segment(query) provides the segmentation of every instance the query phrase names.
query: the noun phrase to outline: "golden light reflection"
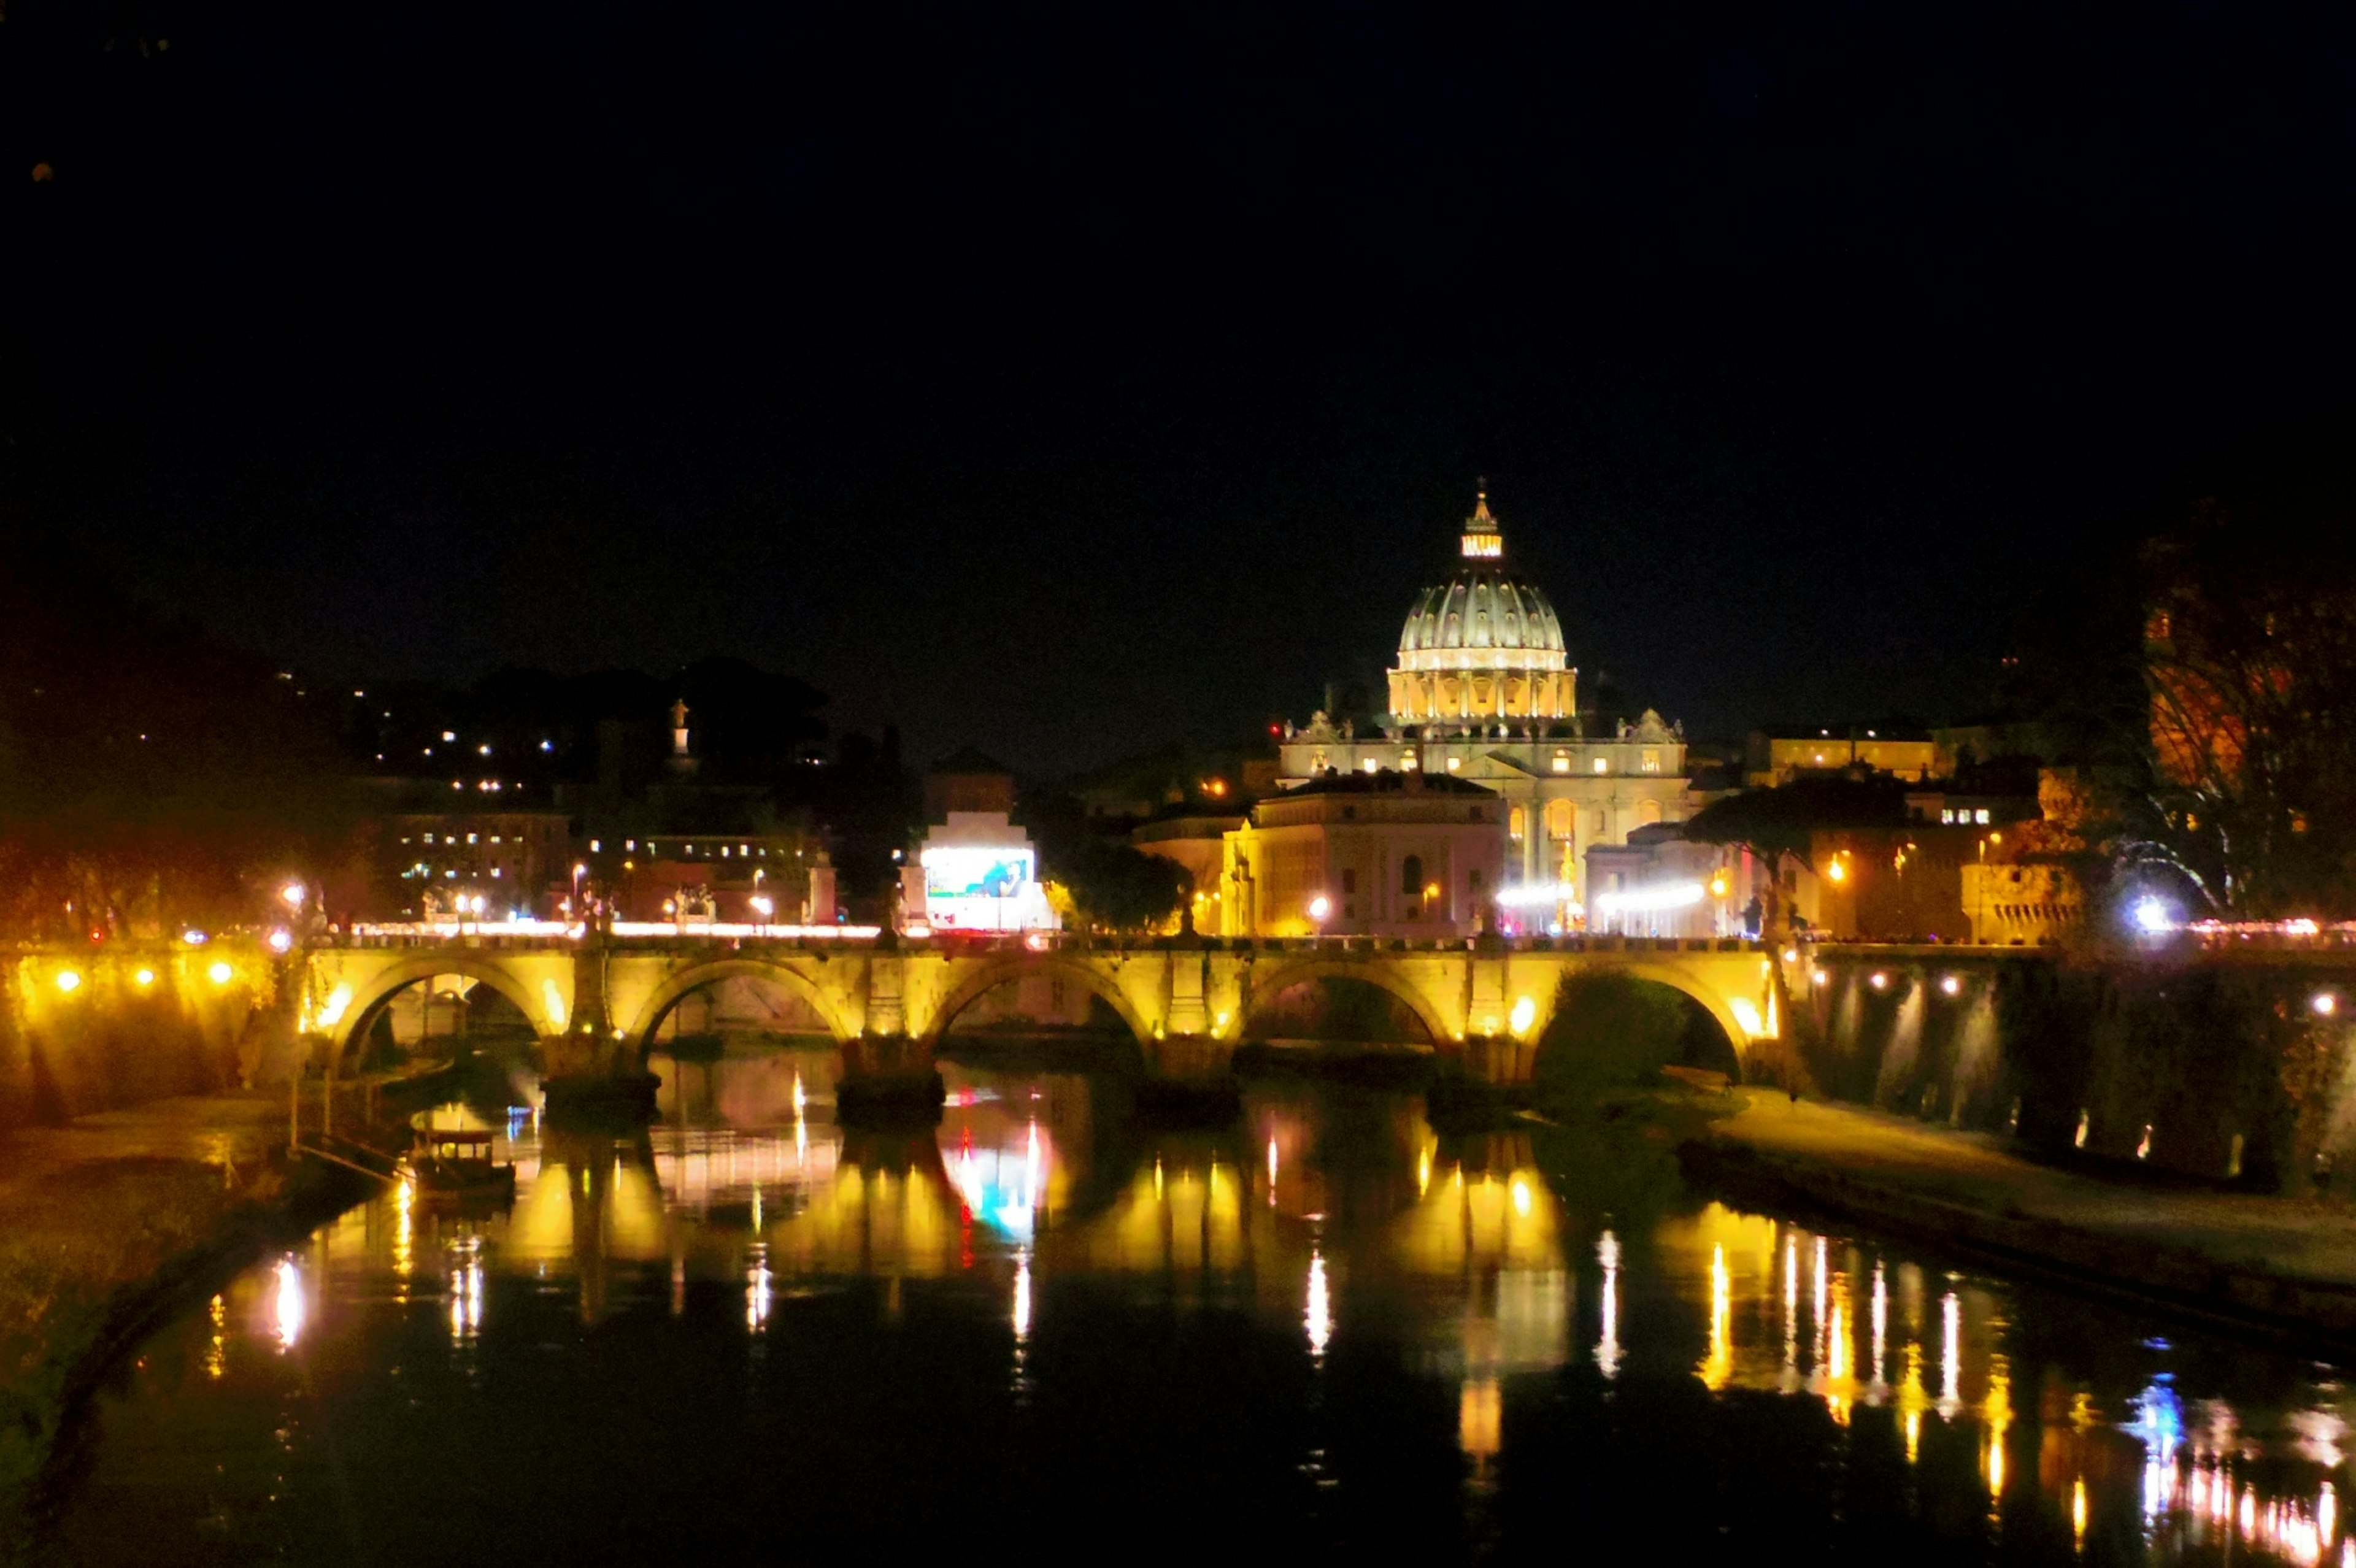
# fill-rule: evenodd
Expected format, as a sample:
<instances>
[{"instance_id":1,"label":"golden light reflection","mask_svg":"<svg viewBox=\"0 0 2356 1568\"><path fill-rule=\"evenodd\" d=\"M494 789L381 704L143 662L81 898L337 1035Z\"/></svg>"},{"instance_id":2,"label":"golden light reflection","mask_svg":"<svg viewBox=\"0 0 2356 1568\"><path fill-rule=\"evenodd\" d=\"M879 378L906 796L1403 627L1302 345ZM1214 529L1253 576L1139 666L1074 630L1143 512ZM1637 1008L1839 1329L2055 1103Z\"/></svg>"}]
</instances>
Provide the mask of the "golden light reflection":
<instances>
[{"instance_id":1,"label":"golden light reflection","mask_svg":"<svg viewBox=\"0 0 2356 1568\"><path fill-rule=\"evenodd\" d=\"M748 1248L746 1275L746 1321L748 1328L755 1334L764 1332L770 1317L774 1300L774 1277L769 1267L768 1249L765 1242L754 1241Z\"/></svg>"},{"instance_id":2,"label":"golden light reflection","mask_svg":"<svg viewBox=\"0 0 2356 1568\"><path fill-rule=\"evenodd\" d=\"M414 1265L414 1210L416 1194L413 1178L404 1175L393 1187L392 1194L394 1212L391 1255L392 1269L399 1282L399 1299L406 1300Z\"/></svg>"},{"instance_id":3,"label":"golden light reflection","mask_svg":"<svg viewBox=\"0 0 2356 1568\"><path fill-rule=\"evenodd\" d=\"M1723 1243L1714 1246L1711 1271L1711 1313L1708 1351L1699 1373L1706 1387L1714 1392L1725 1387L1732 1371L1732 1351L1730 1328L1730 1282Z\"/></svg>"},{"instance_id":4,"label":"golden light reflection","mask_svg":"<svg viewBox=\"0 0 2356 1568\"><path fill-rule=\"evenodd\" d=\"M1460 1445L1466 1456L1483 1462L1500 1451L1502 1428L1502 1388L1498 1379L1489 1378L1464 1381L1460 1393Z\"/></svg>"},{"instance_id":5,"label":"golden light reflection","mask_svg":"<svg viewBox=\"0 0 2356 1568\"><path fill-rule=\"evenodd\" d=\"M1906 1440L1907 1459L1911 1466L1918 1461L1922 1415L1929 1404L1929 1398L1922 1381L1922 1360L1921 1346L1910 1341L1904 1348L1904 1371L1899 1392L1899 1407Z\"/></svg>"},{"instance_id":6,"label":"golden light reflection","mask_svg":"<svg viewBox=\"0 0 2356 1568\"><path fill-rule=\"evenodd\" d=\"M282 1350L291 1350L299 1341L306 1323L308 1308L304 1282L299 1267L291 1256L278 1263L272 1303L273 1330Z\"/></svg>"},{"instance_id":7,"label":"golden light reflection","mask_svg":"<svg viewBox=\"0 0 2356 1568\"><path fill-rule=\"evenodd\" d=\"M1027 1253L1018 1254L1012 1296L1012 1328L1018 1343L1027 1340L1031 1328L1033 1307L1033 1288L1029 1256Z\"/></svg>"},{"instance_id":8,"label":"golden light reflection","mask_svg":"<svg viewBox=\"0 0 2356 1568\"><path fill-rule=\"evenodd\" d=\"M1999 1353L1991 1358L1988 1373L1988 1389L1983 1403L1983 1417L1987 1432L1987 1451L1984 1468L1992 1499L2000 1499L2004 1489L2006 1474L2006 1439L2013 1416L2009 1397L2010 1382L2008 1359Z\"/></svg>"},{"instance_id":9,"label":"golden light reflection","mask_svg":"<svg viewBox=\"0 0 2356 1568\"><path fill-rule=\"evenodd\" d=\"M209 1339L203 1361L205 1371L209 1379L217 1381L225 1375L227 1339L227 1316L224 1297L217 1294L211 1297L209 1311L210 1328Z\"/></svg>"},{"instance_id":10,"label":"golden light reflection","mask_svg":"<svg viewBox=\"0 0 2356 1568\"><path fill-rule=\"evenodd\" d=\"M2085 1484L2082 1477L2072 1482L2072 1512L2073 1542L2078 1550L2083 1551L2087 1521L2087 1500Z\"/></svg>"}]
</instances>

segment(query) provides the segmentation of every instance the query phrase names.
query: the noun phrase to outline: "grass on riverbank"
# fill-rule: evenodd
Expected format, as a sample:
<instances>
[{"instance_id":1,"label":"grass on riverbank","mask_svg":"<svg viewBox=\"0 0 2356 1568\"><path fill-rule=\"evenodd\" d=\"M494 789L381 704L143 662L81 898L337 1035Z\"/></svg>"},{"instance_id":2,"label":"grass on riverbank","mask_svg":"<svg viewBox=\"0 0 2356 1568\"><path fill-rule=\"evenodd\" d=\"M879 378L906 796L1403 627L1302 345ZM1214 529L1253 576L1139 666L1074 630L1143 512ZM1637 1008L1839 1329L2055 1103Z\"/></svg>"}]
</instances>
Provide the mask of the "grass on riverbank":
<instances>
[{"instance_id":1,"label":"grass on riverbank","mask_svg":"<svg viewBox=\"0 0 2356 1568\"><path fill-rule=\"evenodd\" d=\"M150 1281L166 1262L217 1237L240 1207L278 1196L284 1177L268 1166L236 1174L192 1160L134 1157L87 1162L16 1187L0 1200L0 1520L25 1520L32 1489L50 1458L92 1355L113 1328L125 1295ZM0 1560L10 1552L9 1529L0 1525Z\"/></svg>"}]
</instances>

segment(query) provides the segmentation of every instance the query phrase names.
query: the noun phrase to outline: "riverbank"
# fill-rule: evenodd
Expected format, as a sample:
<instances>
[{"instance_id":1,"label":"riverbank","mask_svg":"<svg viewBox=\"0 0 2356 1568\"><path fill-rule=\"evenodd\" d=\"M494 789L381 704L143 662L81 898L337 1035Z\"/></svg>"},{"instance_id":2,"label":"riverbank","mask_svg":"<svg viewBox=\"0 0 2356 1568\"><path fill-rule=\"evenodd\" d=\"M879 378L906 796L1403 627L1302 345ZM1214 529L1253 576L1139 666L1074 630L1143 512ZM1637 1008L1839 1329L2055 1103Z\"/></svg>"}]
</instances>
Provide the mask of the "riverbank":
<instances>
[{"instance_id":1,"label":"riverbank","mask_svg":"<svg viewBox=\"0 0 2356 1568\"><path fill-rule=\"evenodd\" d=\"M63 1126L18 1129L0 1137L0 1562L23 1544L10 1538L33 1512L41 1478L56 1465L78 1410L119 1360L161 1320L230 1277L265 1247L298 1236L341 1200L313 1173L291 1173L279 1157L285 1135L285 1102L274 1095L229 1094L170 1099L83 1117Z\"/></svg>"},{"instance_id":2,"label":"riverbank","mask_svg":"<svg viewBox=\"0 0 2356 1568\"><path fill-rule=\"evenodd\" d=\"M2207 1322L2344 1354L2356 1349L2356 1211L2300 1199L2247 1194L2097 1161L2061 1167L2030 1159L2006 1137L1949 1130L1854 1107L1789 1099L1779 1091L1737 1090L1743 1105L1684 1143L1680 1157L1689 1173L1738 1199L1824 1210L2016 1273L2156 1304Z\"/></svg>"}]
</instances>

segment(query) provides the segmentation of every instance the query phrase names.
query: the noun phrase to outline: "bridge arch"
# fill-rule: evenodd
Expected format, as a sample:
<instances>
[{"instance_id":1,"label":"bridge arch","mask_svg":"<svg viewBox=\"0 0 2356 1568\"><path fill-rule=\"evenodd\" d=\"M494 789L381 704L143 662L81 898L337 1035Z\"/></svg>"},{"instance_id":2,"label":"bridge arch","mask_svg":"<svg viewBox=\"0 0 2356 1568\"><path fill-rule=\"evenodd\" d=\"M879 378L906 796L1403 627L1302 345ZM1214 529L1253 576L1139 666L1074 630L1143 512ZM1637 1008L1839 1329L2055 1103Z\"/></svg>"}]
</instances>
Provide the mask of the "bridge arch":
<instances>
[{"instance_id":1,"label":"bridge arch","mask_svg":"<svg viewBox=\"0 0 2356 1568\"><path fill-rule=\"evenodd\" d=\"M747 977L772 983L810 1005L838 1044L852 1039L857 1031L847 1027L841 1011L818 984L791 965L753 959L724 959L696 965L668 976L645 1003L627 1032L642 1058L652 1043L654 1031L667 1013L684 997L705 986L734 977Z\"/></svg>"},{"instance_id":2,"label":"bridge arch","mask_svg":"<svg viewBox=\"0 0 2356 1568\"><path fill-rule=\"evenodd\" d=\"M1234 1029L1240 1039L1251 1016L1262 1003L1299 986L1327 978L1345 978L1367 984L1388 994L1407 1007L1423 1027L1434 1049L1445 1049L1455 1041L1456 1032L1440 1017L1419 989L1399 976L1390 965L1336 956L1309 958L1282 965L1266 977L1254 974Z\"/></svg>"},{"instance_id":3,"label":"bridge arch","mask_svg":"<svg viewBox=\"0 0 2356 1568\"><path fill-rule=\"evenodd\" d=\"M1748 1061L1753 1039L1751 1032L1733 1012L1729 994L1721 987L1702 982L1687 965L1617 959L1565 972L1564 978L1569 980L1615 976L1658 984L1678 992L1701 1007L1719 1028L1738 1065ZM1546 1014L1537 1021L1532 1038L1554 1019L1553 999L1549 998Z\"/></svg>"},{"instance_id":4,"label":"bridge arch","mask_svg":"<svg viewBox=\"0 0 2356 1568\"><path fill-rule=\"evenodd\" d=\"M985 994L1001 985L1034 975L1060 976L1077 981L1112 1008L1141 1046L1154 1039L1154 1031L1117 983L1093 966L1051 952L1040 954L1023 953L989 962L952 986L935 1008L923 1033L926 1040L937 1047L960 1012Z\"/></svg>"},{"instance_id":5,"label":"bridge arch","mask_svg":"<svg viewBox=\"0 0 2356 1568\"><path fill-rule=\"evenodd\" d=\"M333 1037L330 1068L340 1071L354 1042L360 1039L396 994L409 987L440 975L458 975L487 986L514 1006L541 1037L555 1032L543 1004L532 997L526 985L495 961L458 950L436 950L381 969L355 989Z\"/></svg>"}]
</instances>

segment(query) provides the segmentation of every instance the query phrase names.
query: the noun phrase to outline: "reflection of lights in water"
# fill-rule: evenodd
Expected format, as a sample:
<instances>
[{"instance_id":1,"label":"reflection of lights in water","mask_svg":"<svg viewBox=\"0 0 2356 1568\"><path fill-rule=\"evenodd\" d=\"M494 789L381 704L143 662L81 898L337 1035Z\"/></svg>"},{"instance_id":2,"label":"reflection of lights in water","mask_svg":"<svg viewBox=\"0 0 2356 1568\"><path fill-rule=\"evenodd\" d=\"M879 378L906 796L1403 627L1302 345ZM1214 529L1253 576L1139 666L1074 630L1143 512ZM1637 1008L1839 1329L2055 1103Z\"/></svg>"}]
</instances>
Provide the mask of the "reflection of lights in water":
<instances>
[{"instance_id":1,"label":"reflection of lights in water","mask_svg":"<svg viewBox=\"0 0 2356 1568\"><path fill-rule=\"evenodd\" d=\"M766 1242L754 1242L748 1249L746 1320L748 1328L756 1333L764 1331L772 1309L774 1278L768 1264L768 1249Z\"/></svg>"},{"instance_id":2,"label":"reflection of lights in water","mask_svg":"<svg viewBox=\"0 0 2356 1568\"><path fill-rule=\"evenodd\" d=\"M1502 1392L1500 1381L1494 1378L1465 1381L1460 1394L1460 1445L1465 1455L1483 1461L1495 1455L1501 1447L1502 1414Z\"/></svg>"},{"instance_id":3,"label":"reflection of lights in water","mask_svg":"<svg viewBox=\"0 0 2356 1568\"><path fill-rule=\"evenodd\" d=\"M1877 1391L1885 1386L1886 1368L1886 1339L1888 1307L1888 1295L1883 1264L1877 1259L1874 1270L1871 1311L1872 1351L1872 1381Z\"/></svg>"},{"instance_id":4,"label":"reflection of lights in water","mask_svg":"<svg viewBox=\"0 0 2356 1568\"><path fill-rule=\"evenodd\" d=\"M2087 1502L2085 1484L2082 1477L2072 1483L2072 1515L2074 1543L2083 1550L2087 1520Z\"/></svg>"},{"instance_id":5,"label":"reflection of lights in water","mask_svg":"<svg viewBox=\"0 0 2356 1568\"><path fill-rule=\"evenodd\" d=\"M2154 1520L2169 1506L2177 1474L2176 1458L2182 1436L2181 1405L2174 1388L2156 1379L2136 1397L2136 1419L2128 1428L2142 1443L2146 1454L2143 1479L2143 1512L2147 1522Z\"/></svg>"},{"instance_id":6,"label":"reflection of lights in water","mask_svg":"<svg viewBox=\"0 0 2356 1568\"><path fill-rule=\"evenodd\" d=\"M1819 1236L1815 1241L1813 1269L1813 1292L1811 1323L1817 1339L1817 1354L1822 1357L1822 1337L1826 1320L1827 1261L1827 1243L1826 1238Z\"/></svg>"},{"instance_id":7,"label":"reflection of lights in water","mask_svg":"<svg viewBox=\"0 0 2356 1568\"><path fill-rule=\"evenodd\" d=\"M1983 1408L1987 1435L1987 1449L1985 1470L1992 1499L2000 1499L2004 1489L2006 1471L2005 1438L2012 1419L2009 1393L2008 1360L2000 1353L1991 1356L1988 1377L1988 1388Z\"/></svg>"},{"instance_id":8,"label":"reflection of lights in water","mask_svg":"<svg viewBox=\"0 0 2356 1568\"><path fill-rule=\"evenodd\" d=\"M224 1375L226 1361L226 1309L223 1296L214 1295L209 1305L210 1339L204 1360L205 1371L209 1378L217 1381Z\"/></svg>"},{"instance_id":9,"label":"reflection of lights in water","mask_svg":"<svg viewBox=\"0 0 2356 1568\"><path fill-rule=\"evenodd\" d=\"M1331 1338L1332 1321L1326 1266L1321 1252L1313 1251L1308 1278L1305 1322L1308 1339L1313 1355L1322 1359Z\"/></svg>"},{"instance_id":10,"label":"reflection of lights in water","mask_svg":"<svg viewBox=\"0 0 2356 1568\"><path fill-rule=\"evenodd\" d=\"M1431 1173L1431 1151L1427 1147L1419 1155L1418 1170L1418 1195L1419 1200L1427 1195Z\"/></svg>"},{"instance_id":11,"label":"reflection of lights in water","mask_svg":"<svg viewBox=\"0 0 2356 1568\"><path fill-rule=\"evenodd\" d=\"M466 1261L452 1281L449 1308L450 1329L454 1343L462 1343L475 1339L479 1332L483 1317L484 1275L479 1256L470 1251Z\"/></svg>"},{"instance_id":12,"label":"reflection of lights in water","mask_svg":"<svg viewBox=\"0 0 2356 1568\"><path fill-rule=\"evenodd\" d=\"M1164 1189L1163 1167L1161 1159L1158 1156L1155 1161L1153 1177L1155 1196L1158 1202L1163 1198Z\"/></svg>"},{"instance_id":13,"label":"reflection of lights in water","mask_svg":"<svg viewBox=\"0 0 2356 1568\"><path fill-rule=\"evenodd\" d=\"M1828 1410L1837 1421L1845 1424L1848 1417L1851 1352L1847 1310L1844 1303L1837 1300L1831 1307L1826 1332L1826 1354L1824 1375L1826 1399Z\"/></svg>"},{"instance_id":14,"label":"reflection of lights in water","mask_svg":"<svg viewBox=\"0 0 2356 1568\"><path fill-rule=\"evenodd\" d=\"M412 1178L405 1176L395 1185L393 1193L394 1228L392 1245L392 1264L395 1275L402 1283L401 1296L406 1299L407 1285L413 1271L414 1207L415 1190Z\"/></svg>"},{"instance_id":15,"label":"reflection of lights in water","mask_svg":"<svg viewBox=\"0 0 2356 1568\"><path fill-rule=\"evenodd\" d=\"M1959 1404L1959 1386L1961 1354L1961 1313L1959 1296L1951 1290L1943 1298L1944 1338L1942 1369L1943 1385L1939 1411L1944 1418L1952 1419Z\"/></svg>"},{"instance_id":16,"label":"reflection of lights in water","mask_svg":"<svg viewBox=\"0 0 2356 1568\"><path fill-rule=\"evenodd\" d=\"M795 1122L796 1164L798 1168L806 1168L809 1150L809 1141L807 1125L801 1115L798 1112Z\"/></svg>"},{"instance_id":17,"label":"reflection of lights in water","mask_svg":"<svg viewBox=\"0 0 2356 1568\"><path fill-rule=\"evenodd\" d=\"M765 1228L763 1207L763 1196L760 1185L756 1180L753 1185L750 1206L750 1225L756 1233Z\"/></svg>"},{"instance_id":18,"label":"reflection of lights in water","mask_svg":"<svg viewBox=\"0 0 2356 1568\"><path fill-rule=\"evenodd\" d=\"M1788 1234L1785 1241L1783 1280L1783 1363L1788 1370L1796 1366L1796 1336L1798 1295L1796 1234Z\"/></svg>"},{"instance_id":19,"label":"reflection of lights in water","mask_svg":"<svg viewBox=\"0 0 2356 1568\"><path fill-rule=\"evenodd\" d=\"M1023 1155L1019 1163L1008 1153L997 1150L961 1148L953 1171L953 1180L969 1212L1017 1241L1028 1241L1033 1233L1044 1190L1049 1158L1034 1121L1028 1127ZM1157 1198L1161 1192L1160 1168L1157 1162Z\"/></svg>"},{"instance_id":20,"label":"reflection of lights in water","mask_svg":"<svg viewBox=\"0 0 2356 1568\"><path fill-rule=\"evenodd\" d=\"M1732 1357L1730 1339L1730 1281L1723 1244L1715 1245L1711 1268L1711 1310L1708 1351L1699 1374L1706 1386L1713 1391L1723 1388L1730 1376Z\"/></svg>"},{"instance_id":21,"label":"reflection of lights in water","mask_svg":"<svg viewBox=\"0 0 2356 1568\"><path fill-rule=\"evenodd\" d=\"M273 1303L273 1329L283 1349L291 1349L298 1341L305 1327L307 1307L303 1279L298 1266L291 1256L281 1260L276 1269L276 1281Z\"/></svg>"},{"instance_id":22,"label":"reflection of lights in water","mask_svg":"<svg viewBox=\"0 0 2356 1568\"><path fill-rule=\"evenodd\" d=\"M1597 1253L1602 1267L1601 1325L1596 1357L1598 1366L1607 1379L1613 1379L1622 1358L1617 1330L1617 1281L1621 1254L1620 1246L1613 1232L1606 1229L1597 1243Z\"/></svg>"},{"instance_id":23,"label":"reflection of lights in water","mask_svg":"<svg viewBox=\"0 0 2356 1568\"><path fill-rule=\"evenodd\" d=\"M801 1076L798 1070L794 1074L792 1087L791 1102L798 1120L804 1115L807 1105L807 1096Z\"/></svg>"},{"instance_id":24,"label":"reflection of lights in water","mask_svg":"<svg viewBox=\"0 0 2356 1568\"><path fill-rule=\"evenodd\" d=\"M1526 1179L1517 1176L1510 1183L1513 1204L1516 1214L1522 1218L1528 1218L1532 1210L1532 1200Z\"/></svg>"},{"instance_id":25,"label":"reflection of lights in water","mask_svg":"<svg viewBox=\"0 0 2356 1568\"><path fill-rule=\"evenodd\" d=\"M1922 1381L1922 1358L1920 1345L1911 1341L1904 1348L1904 1372L1899 1397L1909 1465L1918 1460L1922 1413L1929 1401Z\"/></svg>"},{"instance_id":26,"label":"reflection of lights in water","mask_svg":"<svg viewBox=\"0 0 2356 1568\"><path fill-rule=\"evenodd\" d=\"M1032 1282L1028 1252L1018 1253L1013 1286L1012 1317L1013 1331L1018 1342L1027 1339L1031 1327L1033 1308Z\"/></svg>"}]
</instances>

